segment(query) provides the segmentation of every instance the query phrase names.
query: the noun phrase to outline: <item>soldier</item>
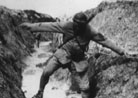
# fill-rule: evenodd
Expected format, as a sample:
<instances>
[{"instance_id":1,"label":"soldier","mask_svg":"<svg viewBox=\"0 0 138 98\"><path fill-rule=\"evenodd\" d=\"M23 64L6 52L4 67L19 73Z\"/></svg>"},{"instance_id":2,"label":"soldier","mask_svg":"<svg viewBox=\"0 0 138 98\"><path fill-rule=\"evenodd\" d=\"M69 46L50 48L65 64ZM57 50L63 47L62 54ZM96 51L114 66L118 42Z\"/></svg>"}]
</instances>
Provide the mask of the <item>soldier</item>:
<instances>
[{"instance_id":1,"label":"soldier","mask_svg":"<svg viewBox=\"0 0 138 98\"><path fill-rule=\"evenodd\" d=\"M20 25L21 27L29 30L33 32L50 32L62 33L63 35L63 45L60 46L53 55L50 59L45 68L42 74L40 81L40 86L38 92L33 98L42 98L44 89L46 84L48 83L49 78L55 71L61 67L65 67L70 69L70 66L74 64L75 70L78 74L77 78L77 82L80 88L81 92L82 98L90 98L89 88L90 90L88 75L87 76L88 63L85 55L85 51L86 51L89 44L90 40L94 41L104 46L105 47L109 48L115 52L120 55L125 55L125 51L119 47L117 46L99 32L95 30L94 29L89 21L88 17L82 12L78 12L80 13L75 14L73 18L73 22L52 22L32 23L24 23ZM73 71L71 70L70 70L71 72Z\"/></svg>"},{"instance_id":2,"label":"soldier","mask_svg":"<svg viewBox=\"0 0 138 98\"><path fill-rule=\"evenodd\" d=\"M36 41L35 43L37 48L39 48L40 41L41 37L41 33L33 33L34 36Z\"/></svg>"}]
</instances>

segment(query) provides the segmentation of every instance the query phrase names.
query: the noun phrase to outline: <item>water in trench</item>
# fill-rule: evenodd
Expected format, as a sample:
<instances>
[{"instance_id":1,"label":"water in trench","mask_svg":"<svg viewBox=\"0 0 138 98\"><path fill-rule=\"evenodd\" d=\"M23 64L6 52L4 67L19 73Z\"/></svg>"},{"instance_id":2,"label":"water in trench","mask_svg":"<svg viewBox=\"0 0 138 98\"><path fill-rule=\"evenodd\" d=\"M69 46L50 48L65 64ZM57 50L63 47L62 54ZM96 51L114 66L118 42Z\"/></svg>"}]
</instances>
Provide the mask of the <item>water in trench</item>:
<instances>
[{"instance_id":1,"label":"water in trench","mask_svg":"<svg viewBox=\"0 0 138 98\"><path fill-rule=\"evenodd\" d=\"M29 56L22 60L29 66L24 70L25 71L21 74L23 75L22 88L25 93L26 98L30 98L35 94L37 93L39 87L40 77L42 73L43 68L36 67L37 64L45 62L52 53L49 52L49 47L48 47L50 42L41 42L40 45L40 47L38 48L35 47L35 52L31 54L33 56ZM54 97L59 98L81 98L79 94L74 94L66 95L66 91L69 89L69 83L65 82L64 83L60 83L57 81L50 81L45 88L44 93L44 97L42 98L56 98Z\"/></svg>"}]
</instances>

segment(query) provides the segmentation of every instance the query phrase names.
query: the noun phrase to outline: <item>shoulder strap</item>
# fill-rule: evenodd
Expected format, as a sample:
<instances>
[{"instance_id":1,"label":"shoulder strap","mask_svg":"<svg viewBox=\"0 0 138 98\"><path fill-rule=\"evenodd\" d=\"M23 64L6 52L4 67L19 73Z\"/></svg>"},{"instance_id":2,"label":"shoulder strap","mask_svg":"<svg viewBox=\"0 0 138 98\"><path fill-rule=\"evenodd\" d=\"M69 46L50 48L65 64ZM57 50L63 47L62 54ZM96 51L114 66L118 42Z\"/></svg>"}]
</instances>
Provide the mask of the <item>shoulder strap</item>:
<instances>
[{"instance_id":1,"label":"shoulder strap","mask_svg":"<svg viewBox=\"0 0 138 98\"><path fill-rule=\"evenodd\" d=\"M75 29L74 23L73 25L73 29L74 33L69 35L73 36L69 38L65 41L59 46L57 47L60 48L69 41L73 39L73 37L74 39L76 35L75 32L74 27Z\"/></svg>"},{"instance_id":2,"label":"shoulder strap","mask_svg":"<svg viewBox=\"0 0 138 98\"><path fill-rule=\"evenodd\" d=\"M75 38L74 34L73 36L69 38L65 41L59 46L57 47L60 48L69 41L73 39L74 38Z\"/></svg>"},{"instance_id":3,"label":"shoulder strap","mask_svg":"<svg viewBox=\"0 0 138 98\"><path fill-rule=\"evenodd\" d=\"M85 51L81 45L77 38L77 36L79 36L77 32L76 34L75 28L76 30L76 26L74 24L73 26L74 34L73 32L72 37L69 38L58 47L59 48L60 48L65 44L71 40L75 38L80 48L83 52Z\"/></svg>"},{"instance_id":4,"label":"shoulder strap","mask_svg":"<svg viewBox=\"0 0 138 98\"><path fill-rule=\"evenodd\" d=\"M77 38L77 36L75 36L75 38L80 48L84 53L85 51L81 45Z\"/></svg>"}]
</instances>

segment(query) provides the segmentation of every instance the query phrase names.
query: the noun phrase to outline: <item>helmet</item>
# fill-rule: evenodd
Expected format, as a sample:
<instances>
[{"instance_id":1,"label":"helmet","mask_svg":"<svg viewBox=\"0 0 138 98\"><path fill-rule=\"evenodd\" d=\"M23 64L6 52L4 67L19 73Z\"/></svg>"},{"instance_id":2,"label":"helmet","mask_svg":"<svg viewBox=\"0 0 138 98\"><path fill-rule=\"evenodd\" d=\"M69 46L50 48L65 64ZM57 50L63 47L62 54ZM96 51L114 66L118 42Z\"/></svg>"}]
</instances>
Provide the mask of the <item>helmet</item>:
<instances>
[{"instance_id":1,"label":"helmet","mask_svg":"<svg viewBox=\"0 0 138 98\"><path fill-rule=\"evenodd\" d=\"M86 24L88 21L88 19L86 15L84 14L86 13L80 12L78 13L76 13L73 18L73 21L80 24Z\"/></svg>"}]
</instances>

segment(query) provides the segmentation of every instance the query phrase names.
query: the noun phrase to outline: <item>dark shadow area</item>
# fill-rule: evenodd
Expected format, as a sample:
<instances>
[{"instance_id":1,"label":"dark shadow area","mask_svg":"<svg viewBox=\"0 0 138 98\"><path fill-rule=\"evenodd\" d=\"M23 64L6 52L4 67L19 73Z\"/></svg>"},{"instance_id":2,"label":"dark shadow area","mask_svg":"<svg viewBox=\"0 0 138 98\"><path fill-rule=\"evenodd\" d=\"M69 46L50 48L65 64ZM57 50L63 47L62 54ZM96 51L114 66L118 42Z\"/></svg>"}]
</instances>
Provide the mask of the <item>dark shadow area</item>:
<instances>
[{"instance_id":1,"label":"dark shadow area","mask_svg":"<svg viewBox=\"0 0 138 98\"><path fill-rule=\"evenodd\" d=\"M100 88L97 87L97 79L94 77L90 79L90 90L91 94L90 92L90 98L95 98L97 94L97 92L98 92Z\"/></svg>"}]
</instances>

